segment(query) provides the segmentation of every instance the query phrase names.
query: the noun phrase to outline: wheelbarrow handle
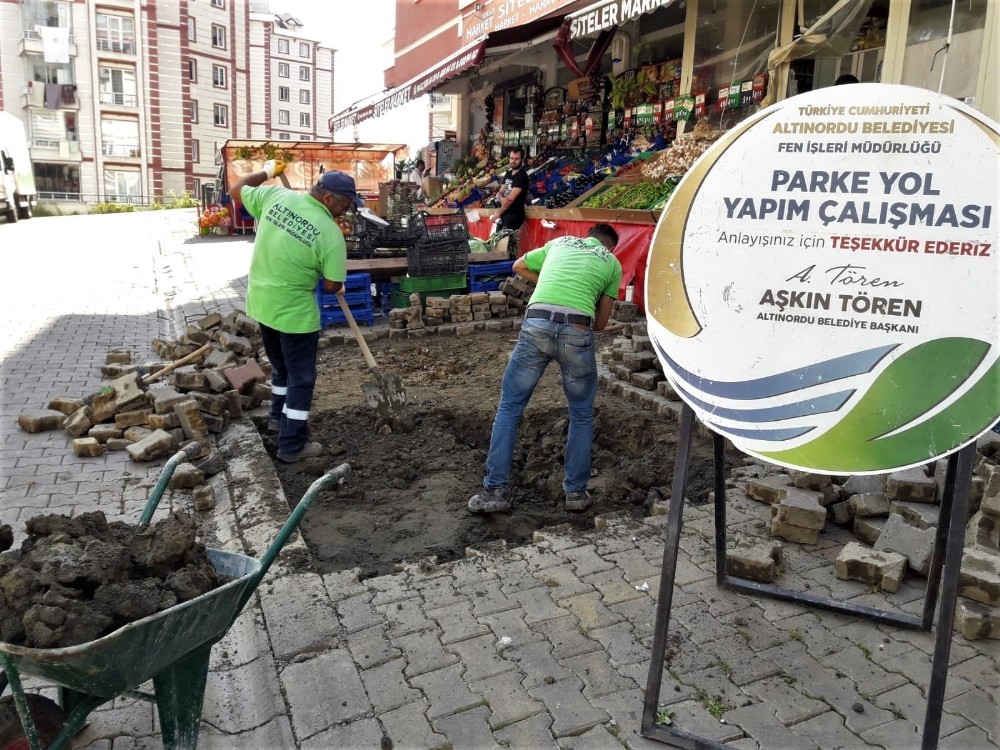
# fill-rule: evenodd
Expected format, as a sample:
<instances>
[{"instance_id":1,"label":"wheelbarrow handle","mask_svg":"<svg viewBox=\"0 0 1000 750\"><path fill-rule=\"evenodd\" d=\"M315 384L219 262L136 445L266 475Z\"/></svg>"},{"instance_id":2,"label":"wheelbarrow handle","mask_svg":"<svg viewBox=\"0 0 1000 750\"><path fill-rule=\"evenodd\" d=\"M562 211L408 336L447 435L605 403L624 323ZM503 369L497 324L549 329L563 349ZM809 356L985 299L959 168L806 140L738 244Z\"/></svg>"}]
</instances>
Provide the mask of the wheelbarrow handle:
<instances>
[{"instance_id":1,"label":"wheelbarrow handle","mask_svg":"<svg viewBox=\"0 0 1000 750\"><path fill-rule=\"evenodd\" d=\"M313 482L291 513L274 540L269 547L261 560L261 567L257 575L257 583L262 580L267 571L276 558L287 541L297 527L317 495L324 489L337 482L351 471L350 465L345 463L333 469ZM252 594L254 587L248 588L247 599Z\"/></svg>"},{"instance_id":2,"label":"wheelbarrow handle","mask_svg":"<svg viewBox=\"0 0 1000 750\"><path fill-rule=\"evenodd\" d=\"M180 464L192 458L200 452L203 446L199 443L195 442L184 447L170 458L165 465L155 485L138 524L141 527L147 526L152 518L176 467Z\"/></svg>"}]
</instances>

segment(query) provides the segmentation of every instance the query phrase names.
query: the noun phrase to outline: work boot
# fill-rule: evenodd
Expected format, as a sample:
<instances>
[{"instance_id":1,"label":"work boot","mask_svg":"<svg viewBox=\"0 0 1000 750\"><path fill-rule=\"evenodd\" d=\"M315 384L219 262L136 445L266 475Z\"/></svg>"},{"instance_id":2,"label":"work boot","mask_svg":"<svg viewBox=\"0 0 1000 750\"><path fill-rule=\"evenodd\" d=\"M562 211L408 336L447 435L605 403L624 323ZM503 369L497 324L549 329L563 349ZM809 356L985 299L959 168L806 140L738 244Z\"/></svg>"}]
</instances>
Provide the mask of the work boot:
<instances>
[{"instance_id":1,"label":"work boot","mask_svg":"<svg viewBox=\"0 0 1000 750\"><path fill-rule=\"evenodd\" d=\"M280 426L281 422L279 418L268 417L266 430L267 434L278 434L280 431Z\"/></svg>"},{"instance_id":2,"label":"work boot","mask_svg":"<svg viewBox=\"0 0 1000 750\"><path fill-rule=\"evenodd\" d=\"M590 492L587 490L576 492L569 492L565 493L565 504L566 510L579 512L587 510L591 506L592 500Z\"/></svg>"},{"instance_id":3,"label":"work boot","mask_svg":"<svg viewBox=\"0 0 1000 750\"><path fill-rule=\"evenodd\" d=\"M510 501L508 495L508 489L505 487L495 487L491 488L486 488L481 492L471 497L467 506L469 511L475 513L486 513L509 512L511 507Z\"/></svg>"},{"instance_id":4,"label":"work boot","mask_svg":"<svg viewBox=\"0 0 1000 750\"><path fill-rule=\"evenodd\" d=\"M279 450L277 454L277 458L284 463L293 463L304 459L318 457L324 455L324 450L320 444L315 442L309 441L300 450L294 453L285 453Z\"/></svg>"}]
</instances>

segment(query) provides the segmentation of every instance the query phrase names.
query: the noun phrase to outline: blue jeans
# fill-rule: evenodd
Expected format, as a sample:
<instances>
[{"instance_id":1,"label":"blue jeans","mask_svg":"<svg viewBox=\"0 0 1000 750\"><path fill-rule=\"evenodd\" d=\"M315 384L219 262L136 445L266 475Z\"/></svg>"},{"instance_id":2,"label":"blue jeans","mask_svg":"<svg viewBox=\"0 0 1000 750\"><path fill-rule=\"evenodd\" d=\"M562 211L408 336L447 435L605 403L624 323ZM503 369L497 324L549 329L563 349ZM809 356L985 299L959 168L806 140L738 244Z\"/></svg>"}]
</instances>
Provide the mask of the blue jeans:
<instances>
[{"instance_id":1,"label":"blue jeans","mask_svg":"<svg viewBox=\"0 0 1000 750\"><path fill-rule=\"evenodd\" d=\"M484 482L486 488L502 487L508 484L517 431L525 409L534 389L550 361L554 359L560 365L563 388L568 402L569 426L565 457L563 489L566 493L586 490L590 474L593 425L593 406L598 384L593 331L541 319L524 319L518 340L503 377L501 396L493 426Z\"/></svg>"},{"instance_id":2,"label":"blue jeans","mask_svg":"<svg viewBox=\"0 0 1000 750\"><path fill-rule=\"evenodd\" d=\"M283 333L260 323L261 333L265 350L272 367L272 397L269 418L280 420L278 450L283 453L296 453L303 448L308 440L308 416L317 375L316 362L319 332L299 334Z\"/></svg>"}]
</instances>

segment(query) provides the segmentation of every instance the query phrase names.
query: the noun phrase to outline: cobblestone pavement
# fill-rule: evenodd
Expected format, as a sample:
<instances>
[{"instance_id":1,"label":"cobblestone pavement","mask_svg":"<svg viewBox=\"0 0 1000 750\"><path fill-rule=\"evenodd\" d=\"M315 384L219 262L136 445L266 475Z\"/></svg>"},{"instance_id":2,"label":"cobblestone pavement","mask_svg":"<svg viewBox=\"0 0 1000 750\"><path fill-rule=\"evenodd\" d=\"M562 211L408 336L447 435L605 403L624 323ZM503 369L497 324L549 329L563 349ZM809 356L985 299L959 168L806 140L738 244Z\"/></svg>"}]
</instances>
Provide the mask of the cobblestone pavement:
<instances>
[{"instance_id":1,"label":"cobblestone pavement","mask_svg":"<svg viewBox=\"0 0 1000 750\"><path fill-rule=\"evenodd\" d=\"M662 748L638 734L661 562L664 516L636 523L612 516L604 529L580 536L560 528L539 531L535 543L511 550L485 549L460 562L409 566L402 573L359 581L355 570L320 577L293 563L304 546L296 536L245 613L213 652L200 746L211 748ZM13 424L21 409L44 406L54 395L84 395L100 385L99 367L108 348L129 345L138 358L151 357L149 342L187 320L241 306L250 247L243 239L198 240L189 236L193 213L165 212L129 216L46 219L2 228L5 240L39 250L19 254L17 272L0 280L8 326L0 333L3 387L0 457L0 518L20 529L25 518L49 508L68 513L97 509L134 521L161 466L129 465L122 454L75 460L65 434L26 435ZM675 726L739 748L918 748L934 637L717 589L715 585L710 508L687 506L660 703ZM268 461L254 429L245 421L230 427L220 444L228 469L214 478L219 504L199 522L212 545L259 555L274 535L285 501L273 472L260 473ZM972 749L1000 747L1000 653L996 642L955 638L939 747ZM830 561L847 538L828 532L814 556L785 545L787 573L812 592L915 613L923 591L909 582L888 598L834 578ZM154 710L142 701L120 699L94 714L75 746L104 750L160 747ZM731 528L755 525L766 509L735 494L727 512ZM185 493L168 493L164 506L186 507ZM95 249L93 237L107 236L107 248ZM87 236L86 253L72 242Z\"/></svg>"}]
</instances>

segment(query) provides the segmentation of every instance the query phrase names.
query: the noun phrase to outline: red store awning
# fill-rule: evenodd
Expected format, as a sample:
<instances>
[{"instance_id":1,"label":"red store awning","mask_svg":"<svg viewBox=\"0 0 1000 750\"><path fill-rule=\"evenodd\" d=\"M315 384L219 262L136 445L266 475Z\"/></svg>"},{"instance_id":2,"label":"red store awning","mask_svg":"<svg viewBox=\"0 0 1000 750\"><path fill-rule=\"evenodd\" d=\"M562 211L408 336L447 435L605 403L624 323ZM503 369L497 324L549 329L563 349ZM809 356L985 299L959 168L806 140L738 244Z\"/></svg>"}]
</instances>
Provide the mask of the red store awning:
<instances>
[{"instance_id":1,"label":"red store awning","mask_svg":"<svg viewBox=\"0 0 1000 750\"><path fill-rule=\"evenodd\" d=\"M486 42L484 38L458 51L437 65L406 84L397 88L382 98L363 106L350 108L334 115L329 122L331 133L352 127L369 119L380 116L421 96L451 78L482 62L485 51Z\"/></svg>"}]
</instances>

